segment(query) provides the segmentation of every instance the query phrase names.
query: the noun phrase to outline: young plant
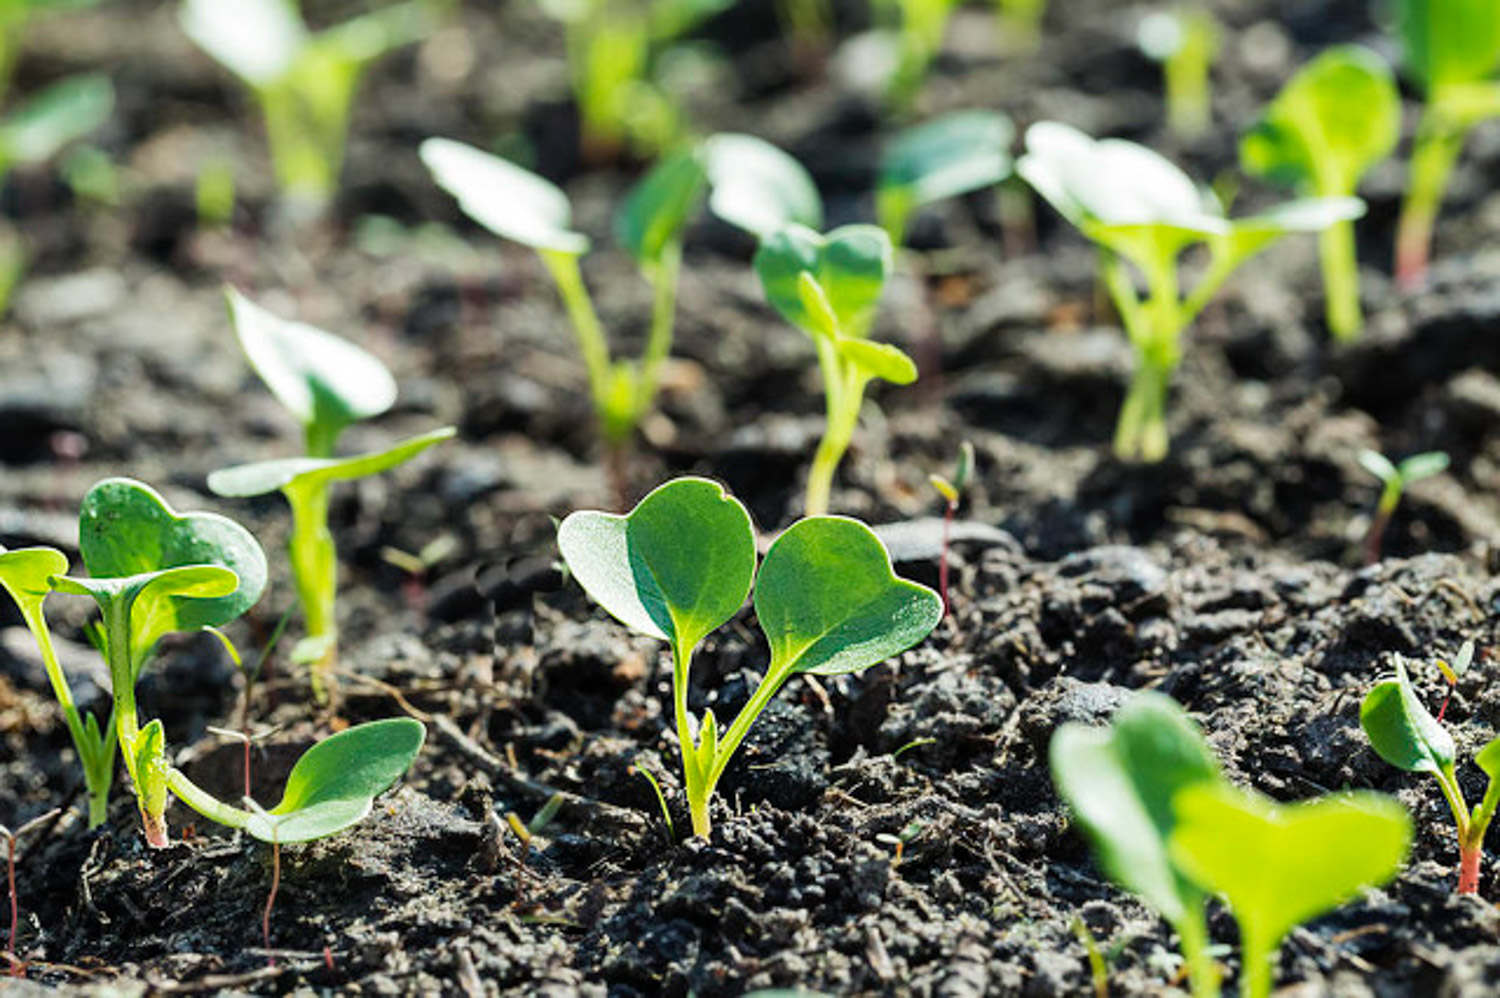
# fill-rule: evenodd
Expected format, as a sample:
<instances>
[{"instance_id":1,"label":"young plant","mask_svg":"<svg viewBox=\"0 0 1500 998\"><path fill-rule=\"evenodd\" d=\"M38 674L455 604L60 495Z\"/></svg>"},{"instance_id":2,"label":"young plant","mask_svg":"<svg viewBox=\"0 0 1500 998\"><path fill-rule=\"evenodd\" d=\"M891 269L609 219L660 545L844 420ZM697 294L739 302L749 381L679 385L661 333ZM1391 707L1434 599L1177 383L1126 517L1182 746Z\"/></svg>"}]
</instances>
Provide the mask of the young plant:
<instances>
[{"instance_id":1,"label":"young plant","mask_svg":"<svg viewBox=\"0 0 1500 998\"><path fill-rule=\"evenodd\" d=\"M231 319L246 356L274 396L303 423L307 456L259 462L219 470L209 475L208 487L219 496L241 498L282 491L292 510L289 554L307 634L294 650L293 660L309 663L312 686L319 703L329 701L335 686L338 626L336 607L338 559L328 520L331 487L335 482L355 480L390 470L457 432L448 426L399 442L383 451L342 458L333 457L338 437L349 424L383 413L395 402L396 382L379 360L347 341L310 325L279 319L229 287L226 291Z\"/></svg>"},{"instance_id":2,"label":"young plant","mask_svg":"<svg viewBox=\"0 0 1500 998\"><path fill-rule=\"evenodd\" d=\"M1173 10L1152 13L1141 22L1138 32L1138 45L1147 56L1163 65L1166 89L1167 116L1169 127L1180 136L1191 138L1204 134L1211 123L1210 71L1220 46L1220 27L1206 6L1186 5Z\"/></svg>"},{"instance_id":3,"label":"young plant","mask_svg":"<svg viewBox=\"0 0 1500 998\"><path fill-rule=\"evenodd\" d=\"M894 46L895 64L886 86L886 99L896 109L905 109L911 106L920 90L931 63L941 49L949 18L957 0L880 0L875 6L876 17Z\"/></svg>"},{"instance_id":4,"label":"young plant","mask_svg":"<svg viewBox=\"0 0 1500 998\"><path fill-rule=\"evenodd\" d=\"M423 0L394 4L315 33L308 30L294 0L185 0L179 10L179 24L190 39L249 86L263 114L276 180L284 195L298 208L322 209L338 188L352 103L362 75L369 64L388 51L422 38L432 27L434 4Z\"/></svg>"},{"instance_id":5,"label":"young plant","mask_svg":"<svg viewBox=\"0 0 1500 998\"><path fill-rule=\"evenodd\" d=\"M36 18L51 14L83 9L96 6L100 0L5 0L0 6L0 101L7 97L15 72L15 68L23 46L27 29Z\"/></svg>"},{"instance_id":6,"label":"young plant","mask_svg":"<svg viewBox=\"0 0 1500 998\"><path fill-rule=\"evenodd\" d=\"M1136 354L1136 368L1118 420L1113 449L1121 459L1155 462L1166 456L1169 439L1165 416L1168 387L1181 356L1183 332L1237 267L1290 232L1318 232L1336 223L1360 217L1365 207L1357 198L1311 198L1288 202L1260 215L1230 220L1213 194L1201 190L1173 164L1147 148L1124 140L1095 140L1071 127L1051 121L1032 125L1026 136L1027 153L1017 162L1017 171L1060 213L1100 247L1102 275ZM1177 259L1188 247L1205 243L1210 253L1208 269L1186 295L1182 292ZM1146 294L1142 300L1123 262L1134 264L1145 278Z\"/></svg>"},{"instance_id":7,"label":"young plant","mask_svg":"<svg viewBox=\"0 0 1500 998\"><path fill-rule=\"evenodd\" d=\"M1500 802L1500 737L1490 741L1473 758L1490 779L1481 802L1470 811L1455 773L1456 749L1451 735L1424 707L1410 680L1404 659L1397 655L1394 676L1380 681L1363 700L1359 720L1374 750L1388 763L1407 772L1431 774L1438 784L1454 816L1460 860L1457 894L1478 894L1484 836ZM1466 643L1451 672L1461 671L1472 654L1472 645ZM1445 663L1439 663L1446 675L1450 670Z\"/></svg>"},{"instance_id":8,"label":"young plant","mask_svg":"<svg viewBox=\"0 0 1500 998\"><path fill-rule=\"evenodd\" d=\"M867 384L876 377L898 384L910 384L918 377L914 362L897 347L867 339L876 306L892 267L892 246L883 229L868 225L848 225L822 235L800 225L790 225L762 241L753 262L768 300L786 320L809 335L814 342L825 388L826 428L809 472L805 511L811 517L827 512L834 474L853 437Z\"/></svg>"},{"instance_id":9,"label":"young plant","mask_svg":"<svg viewBox=\"0 0 1500 998\"><path fill-rule=\"evenodd\" d=\"M999 29L1002 43L1022 51L1034 49L1040 41L1042 23L1047 7L1047 0L995 0Z\"/></svg>"},{"instance_id":10,"label":"young plant","mask_svg":"<svg viewBox=\"0 0 1500 998\"><path fill-rule=\"evenodd\" d=\"M1240 142L1240 161L1245 172L1296 188L1301 195L1328 197L1353 197L1363 174L1393 151L1400 136L1401 100L1392 73L1383 60L1369 50L1354 44L1327 49L1291 79ZM1336 339L1347 341L1358 336L1362 322L1353 221L1347 220L1332 224L1319 235L1328 327Z\"/></svg>"},{"instance_id":11,"label":"young plant","mask_svg":"<svg viewBox=\"0 0 1500 998\"><path fill-rule=\"evenodd\" d=\"M903 245L911 213L922 206L996 185L1010 176L1012 164L1009 150L1015 131L1008 117L1000 113L982 110L954 112L901 132L883 153L876 196L876 218L895 248Z\"/></svg>"},{"instance_id":12,"label":"young plant","mask_svg":"<svg viewBox=\"0 0 1500 998\"><path fill-rule=\"evenodd\" d=\"M52 810L21 825L13 832L4 825L0 825L0 838L6 841L6 876L9 907L9 925L8 946L0 955L5 957L10 966L9 975L16 978L24 977L26 964L20 957L17 946L19 915L16 879L16 848L20 839L54 821L60 814L60 810Z\"/></svg>"},{"instance_id":13,"label":"young plant","mask_svg":"<svg viewBox=\"0 0 1500 998\"><path fill-rule=\"evenodd\" d=\"M1414 288L1425 278L1433 229L1451 172L1469 133L1481 122L1500 115L1500 81L1495 78L1500 66L1500 5L1490 0L1397 0L1396 9L1398 30L1404 47L1406 68L1426 97L1413 148L1408 186L1398 223L1396 251L1396 278L1403 287Z\"/></svg>"},{"instance_id":14,"label":"young plant","mask_svg":"<svg viewBox=\"0 0 1500 998\"><path fill-rule=\"evenodd\" d=\"M952 521L957 511L962 493L966 487L974 466L975 454L973 445L968 440L960 444L960 451L952 481L936 474L929 475L929 483L945 499L945 507L939 565L939 591L945 617L951 608L948 593L949 566L948 557Z\"/></svg>"},{"instance_id":15,"label":"young plant","mask_svg":"<svg viewBox=\"0 0 1500 998\"><path fill-rule=\"evenodd\" d=\"M1240 994L1245 998L1270 998L1276 955L1284 936L1300 923L1336 908L1365 889L1388 883L1404 866L1412 836L1411 818L1395 798L1372 792L1349 792L1285 806L1262 795L1221 783L1203 783L1183 788L1172 801L1178 820L1169 840L1172 862L1203 887L1225 897L1236 918L1241 938Z\"/></svg>"},{"instance_id":16,"label":"young plant","mask_svg":"<svg viewBox=\"0 0 1500 998\"><path fill-rule=\"evenodd\" d=\"M1362 467L1382 482L1382 490L1364 542L1366 565L1380 561L1382 538L1407 486L1415 482L1442 473L1449 465L1449 457L1444 451L1425 452L1413 455L1396 465L1379 453L1363 449L1357 456Z\"/></svg>"},{"instance_id":17,"label":"young plant","mask_svg":"<svg viewBox=\"0 0 1500 998\"><path fill-rule=\"evenodd\" d=\"M625 516L583 510L569 515L559 527L558 546L571 573L601 607L632 630L669 642L672 655L674 712L693 834L707 838L711 829L709 805L717 783L756 718L787 680L797 674L834 675L858 672L914 646L931 632L942 615L939 597L924 587L895 577L886 548L863 523L840 517L813 517L796 522L771 544L757 575L755 533L745 508L713 482L699 478L681 478L658 487ZM705 637L736 615L753 585L756 616L769 645L770 661L761 681L733 721L722 732L711 708L696 723L687 706L692 656Z\"/></svg>"}]
</instances>

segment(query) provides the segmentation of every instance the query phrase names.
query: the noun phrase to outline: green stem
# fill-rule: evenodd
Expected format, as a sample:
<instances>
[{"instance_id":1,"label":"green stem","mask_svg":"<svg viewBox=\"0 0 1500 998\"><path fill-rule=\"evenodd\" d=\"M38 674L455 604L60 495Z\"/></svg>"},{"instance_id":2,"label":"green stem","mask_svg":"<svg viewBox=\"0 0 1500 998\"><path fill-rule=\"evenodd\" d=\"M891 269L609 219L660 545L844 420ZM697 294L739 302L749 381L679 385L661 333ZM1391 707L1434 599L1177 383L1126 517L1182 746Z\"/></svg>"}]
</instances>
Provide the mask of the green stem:
<instances>
[{"instance_id":1,"label":"green stem","mask_svg":"<svg viewBox=\"0 0 1500 998\"><path fill-rule=\"evenodd\" d=\"M1242 926L1241 980L1240 993L1243 998L1267 998L1271 993L1273 982L1273 962L1277 948L1264 938L1264 934Z\"/></svg>"},{"instance_id":2,"label":"green stem","mask_svg":"<svg viewBox=\"0 0 1500 998\"><path fill-rule=\"evenodd\" d=\"M235 829L244 828L253 817L251 813L224 803L197 786L177 768L171 768L168 774L167 786L177 798L193 810L215 822Z\"/></svg>"},{"instance_id":3,"label":"green stem","mask_svg":"<svg viewBox=\"0 0 1500 998\"><path fill-rule=\"evenodd\" d=\"M654 293L651 324L641 362L634 403L634 423L638 423L651 407L656 396L660 367L670 353L673 338L676 298L681 263L681 243L674 240L664 246L660 258L649 274Z\"/></svg>"},{"instance_id":4,"label":"green stem","mask_svg":"<svg viewBox=\"0 0 1500 998\"><path fill-rule=\"evenodd\" d=\"M1169 127L1178 135L1191 138L1203 134L1210 125L1210 111L1207 52L1198 44L1187 41L1176 54L1166 60L1164 67Z\"/></svg>"},{"instance_id":5,"label":"green stem","mask_svg":"<svg viewBox=\"0 0 1500 998\"><path fill-rule=\"evenodd\" d=\"M316 698L320 703L327 702L331 689L332 674L337 664L337 618L336 614L337 556L334 540L328 526L329 491L327 481L314 481L309 484L294 484L284 490L291 507L293 521L288 550L295 584L303 610L306 636L320 642L319 653L311 665L311 681Z\"/></svg>"},{"instance_id":6,"label":"green stem","mask_svg":"<svg viewBox=\"0 0 1500 998\"><path fill-rule=\"evenodd\" d=\"M1429 256L1432 230L1442 202L1450 173L1461 150L1467 130L1446 122L1435 98L1422 113L1412 154L1410 177L1397 228L1396 278L1402 287L1409 289L1420 283L1425 276Z\"/></svg>"},{"instance_id":7,"label":"green stem","mask_svg":"<svg viewBox=\"0 0 1500 998\"><path fill-rule=\"evenodd\" d=\"M611 380L611 364L606 337L582 278L578 255L542 249L539 254L551 273L575 332L584 364L596 412L601 423L607 420L606 408Z\"/></svg>"},{"instance_id":8,"label":"green stem","mask_svg":"<svg viewBox=\"0 0 1500 998\"><path fill-rule=\"evenodd\" d=\"M1209 940L1201 902L1199 902L1174 926L1177 930L1186 965L1193 998L1216 998L1219 994L1219 980L1218 969L1209 950Z\"/></svg>"},{"instance_id":9,"label":"green stem","mask_svg":"<svg viewBox=\"0 0 1500 998\"><path fill-rule=\"evenodd\" d=\"M1326 318L1330 331L1336 340L1349 343L1358 336L1363 322L1361 308L1358 267L1353 222L1345 220L1333 224L1319 233L1319 245L1326 302Z\"/></svg>"},{"instance_id":10,"label":"green stem","mask_svg":"<svg viewBox=\"0 0 1500 998\"><path fill-rule=\"evenodd\" d=\"M805 516L825 515L828 511L833 480L838 467L851 442L858 423L859 411L865 385L869 379L852 365L847 365L840 359L834 341L827 337L817 337L816 342L826 390L826 426L809 471L805 505Z\"/></svg>"}]
</instances>

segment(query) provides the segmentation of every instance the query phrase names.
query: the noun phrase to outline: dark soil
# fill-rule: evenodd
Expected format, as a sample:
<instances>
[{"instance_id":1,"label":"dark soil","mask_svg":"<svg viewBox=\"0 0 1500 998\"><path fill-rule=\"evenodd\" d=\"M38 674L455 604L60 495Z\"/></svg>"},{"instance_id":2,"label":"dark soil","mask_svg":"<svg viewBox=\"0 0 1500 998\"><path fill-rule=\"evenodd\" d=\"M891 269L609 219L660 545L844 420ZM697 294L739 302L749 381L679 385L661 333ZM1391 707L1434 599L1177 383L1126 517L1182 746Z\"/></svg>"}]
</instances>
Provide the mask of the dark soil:
<instances>
[{"instance_id":1,"label":"dark soil","mask_svg":"<svg viewBox=\"0 0 1500 998\"><path fill-rule=\"evenodd\" d=\"M89 484L118 473L153 482L180 508L219 508L251 525L274 555L288 528L280 500L223 505L204 486L214 467L296 451L296 428L248 371L227 328L218 287L231 279L271 308L358 339L393 366L403 390L395 412L346 436L352 450L452 421L462 437L392 474L343 489L332 513L344 565L344 723L408 712L428 722L429 743L409 776L358 830L284 852L269 955L260 938L272 853L174 808L172 848L148 850L122 785L105 828L83 828L76 763L39 663L11 607L0 608L0 823L72 806L19 856L20 950L33 988L103 993L198 991L721 996L776 985L840 994L1053 995L1093 992L1081 925L1110 955L1111 994L1159 994L1180 981L1174 943L1160 919L1103 880L1050 785L1045 747L1059 722L1104 722L1132 689L1156 688L1193 711L1233 779L1288 801L1350 786L1395 792L1418 818L1414 862L1394 883L1292 933L1278 975L1313 994L1483 996L1500 988L1500 917L1486 900L1454 897L1456 851L1438 790L1379 761L1358 730L1358 704L1393 652L1428 657L1472 638L1481 650L1447 712L1465 754L1495 735L1500 505L1500 296L1500 142L1492 128L1475 135L1451 189L1430 287L1403 299L1389 286L1388 259L1403 170L1395 160L1371 176L1362 234L1369 330L1355 348L1327 345L1312 241L1291 239L1245 268L1196 326L1172 402L1173 455L1158 467L1120 466L1107 449L1130 355L1109 314L1095 312L1094 253L1041 208L1034 244L1002 230L993 197L975 197L924 212L912 233L932 274L894 281L876 335L899 341L941 337L942 383L879 392L835 489L834 508L885 526L901 573L935 583L938 500L925 483L970 439L980 455L955 552L954 615L922 646L856 677L791 683L758 723L722 786L711 841L673 841L639 764L679 803L668 667L656 642L632 638L571 587L495 613L473 584L476 567L552 552L552 516L611 503L569 330L536 258L478 232L425 178L414 145L429 133L524 149L574 196L580 226L608 248L608 216L639 164L581 165L557 32L526 3L466 5L460 31L379 64L359 102L341 199L324 225L296 230L277 219L254 107L172 30L170 7L134 0L37 26L19 87L106 63L120 87L120 112L99 141L127 170L123 207L77 204L47 170L13 175L1 205L34 244L34 266L0 335L0 544L53 543L76 557L75 511ZM1157 70L1133 49L1134 11L1088 0L1056 0L1036 55L997 56L987 6L959 9L921 110L984 106L1150 142L1207 178L1234 165L1234 139L1292 68L1330 41L1361 40L1388 49L1360 2L1276 0L1214 4L1231 31L1216 77L1215 134L1187 147L1163 130ZM810 346L764 304L741 238L705 220L687 244L677 342L661 406L629 468L637 496L673 473L725 480L768 533L793 520L822 417ZM830 76L807 73L774 39L771 3L756 0L703 29L731 58L733 87L694 100L704 127L754 131L786 147L814 169L834 224L870 218L873 155L888 123ZM229 797L238 794L239 748L204 729L248 720L277 732L255 751L257 795L270 800L296 753L330 728L281 651L250 694L213 639L170 641L139 693L195 779ZM1414 487L1389 528L1384 562L1361 569L1360 542L1377 487L1354 459L1360 449L1449 452L1451 471ZM726 718L747 698L766 658L748 609L697 656L692 704ZM650 293L619 254L596 252L585 268L605 322L622 345L643 336ZM242 200L231 232L196 231L191 178L212 149L236 149ZM81 600L48 602L79 697L102 711L104 677L85 641ZM258 650L295 597L280 558L271 591L232 635ZM383 547L416 551L445 534L456 543L419 581L386 562ZM506 817L528 822L558 793L562 806L524 845ZM1234 920L1218 910L1210 928L1235 966ZM860 27L862 4L839 4L841 30ZM358 4L325 2L311 16L331 21ZM1482 774L1464 766L1464 791L1477 800ZM377 241L367 215L400 223ZM1486 870L1480 895L1500 897L1500 880ZM1277 195L1246 186L1246 210ZM465 44L474 65L449 73Z\"/></svg>"}]
</instances>

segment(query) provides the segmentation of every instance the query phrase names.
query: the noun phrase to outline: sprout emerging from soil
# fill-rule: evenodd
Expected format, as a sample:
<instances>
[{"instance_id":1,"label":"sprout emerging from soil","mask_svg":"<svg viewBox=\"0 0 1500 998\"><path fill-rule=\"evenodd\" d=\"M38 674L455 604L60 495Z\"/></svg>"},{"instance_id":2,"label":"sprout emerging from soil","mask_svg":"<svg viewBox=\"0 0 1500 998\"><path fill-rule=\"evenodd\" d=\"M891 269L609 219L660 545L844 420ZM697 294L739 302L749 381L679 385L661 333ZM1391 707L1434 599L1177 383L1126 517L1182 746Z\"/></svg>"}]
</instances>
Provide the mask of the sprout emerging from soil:
<instances>
[{"instance_id":1,"label":"sprout emerging from soil","mask_svg":"<svg viewBox=\"0 0 1500 998\"><path fill-rule=\"evenodd\" d=\"M882 33L880 37L891 47L892 72L886 82L886 100L895 109L902 110L910 107L920 91L931 63L941 49L949 19L957 0L878 0L873 5L874 18Z\"/></svg>"},{"instance_id":2,"label":"sprout emerging from soil","mask_svg":"<svg viewBox=\"0 0 1500 998\"><path fill-rule=\"evenodd\" d=\"M1489 742L1474 756L1474 761L1490 779L1481 802L1470 811L1455 773L1456 749L1451 735L1425 708L1412 685L1404 659L1397 655L1394 675L1376 684L1361 705L1360 722L1373 748L1388 763L1407 772L1431 774L1436 780L1454 816L1460 858L1457 894L1478 894L1484 836L1500 802L1500 737ZM1440 661L1441 672L1455 676L1466 668L1473 655L1473 644L1466 641L1451 667Z\"/></svg>"},{"instance_id":3,"label":"sprout emerging from soil","mask_svg":"<svg viewBox=\"0 0 1500 998\"><path fill-rule=\"evenodd\" d=\"M1393 152L1400 135L1401 101L1392 73L1384 61L1369 49L1350 44L1326 50L1290 80L1240 143L1241 166L1249 173L1293 187L1306 196L1353 197L1364 173ZM1328 328L1335 338L1346 341L1357 337L1362 325L1358 269L1352 220L1334 223L1319 234Z\"/></svg>"},{"instance_id":4,"label":"sprout emerging from soil","mask_svg":"<svg viewBox=\"0 0 1500 998\"><path fill-rule=\"evenodd\" d=\"M911 213L922 206L994 186L1011 175L1012 164L1009 149L1016 133L1010 119L997 111L974 110L951 113L901 132L884 152L876 194L876 217L895 248L903 245Z\"/></svg>"},{"instance_id":5,"label":"sprout emerging from soil","mask_svg":"<svg viewBox=\"0 0 1500 998\"><path fill-rule=\"evenodd\" d=\"M1137 40L1142 52L1149 58L1162 64L1165 79L1168 126L1180 136L1192 138L1205 134L1211 122L1210 71L1220 48L1220 26L1205 5L1183 5L1173 10L1154 12L1143 19L1138 29Z\"/></svg>"},{"instance_id":6,"label":"sprout emerging from soil","mask_svg":"<svg viewBox=\"0 0 1500 998\"><path fill-rule=\"evenodd\" d=\"M787 320L808 334L814 343L825 387L826 428L809 472L805 510L807 516L823 515L828 509L833 477L857 426L865 389L875 377L897 384L910 384L917 379L917 367L905 353L893 346L867 339L874 312L892 267L892 246L883 229L868 225L844 226L823 235L793 224L763 241L753 261L768 300Z\"/></svg>"},{"instance_id":7,"label":"sprout emerging from soil","mask_svg":"<svg viewBox=\"0 0 1500 998\"><path fill-rule=\"evenodd\" d=\"M249 86L264 116L277 183L296 207L320 211L337 189L353 99L366 66L389 51L424 37L431 29L434 5L420 0L392 5L317 32L309 31L294 0L185 0L178 12L182 29L199 47Z\"/></svg>"},{"instance_id":8,"label":"sprout emerging from soil","mask_svg":"<svg viewBox=\"0 0 1500 998\"><path fill-rule=\"evenodd\" d=\"M773 542L757 574L754 530L745 508L713 481L683 477L656 488L625 516L589 511L571 513L561 524L557 543L571 573L600 606L632 630L667 641L672 651L674 710L693 834L707 838L711 829L709 806L714 789L754 721L787 680L796 674L837 675L861 671L911 647L931 633L942 613L939 596L924 587L895 577L886 548L862 522L840 517L812 517L797 522ZM771 648L766 674L735 718L722 732L711 708L695 723L687 707L692 656L704 639L738 612L753 585L755 614Z\"/></svg>"},{"instance_id":9,"label":"sprout emerging from soil","mask_svg":"<svg viewBox=\"0 0 1500 998\"><path fill-rule=\"evenodd\" d=\"M246 356L274 396L304 424L306 457L266 461L217 470L208 479L209 488L222 497L250 497L281 490L291 507L293 522L288 551L307 633L294 649L293 660L308 663L315 697L325 703L333 694L338 632L336 605L338 569L337 551L328 524L331 485L388 471L457 433L447 426L397 443L386 450L344 458L332 457L339 437L348 424L386 412L397 397L394 379L379 360L345 340L309 325L278 319L231 288L226 290L231 318Z\"/></svg>"},{"instance_id":10,"label":"sprout emerging from soil","mask_svg":"<svg viewBox=\"0 0 1500 998\"><path fill-rule=\"evenodd\" d=\"M19 921L18 898L16 882L16 851L19 840L55 820L61 812L55 809L24 823L13 832L6 826L0 824L0 838L6 841L6 875L9 910L9 929L7 949L1 955L8 960L10 977L24 977L26 965L17 951L18 925Z\"/></svg>"},{"instance_id":11,"label":"sprout emerging from soil","mask_svg":"<svg viewBox=\"0 0 1500 998\"><path fill-rule=\"evenodd\" d=\"M1500 80L1494 79L1500 67L1500 5L1491 0L1397 0L1396 7L1398 29L1404 48L1407 72L1427 96L1412 153L1410 175L1397 229L1396 274L1399 284L1408 289L1418 286L1425 277L1433 229L1451 172L1469 133L1481 122L1500 115Z\"/></svg>"},{"instance_id":12,"label":"sprout emerging from soil","mask_svg":"<svg viewBox=\"0 0 1500 998\"><path fill-rule=\"evenodd\" d=\"M957 511L962 494L972 473L975 461L975 452L972 443L964 441L961 446L952 481L936 474L929 476L929 482L945 501L945 507L939 565L939 591L945 617L951 611L948 592L949 566L948 559L952 521Z\"/></svg>"},{"instance_id":13,"label":"sprout emerging from soil","mask_svg":"<svg viewBox=\"0 0 1500 998\"><path fill-rule=\"evenodd\" d=\"M1383 535L1408 485L1443 472L1451 461L1445 452L1425 452L1413 455L1396 464L1375 451L1363 450L1357 456L1362 467L1381 481L1383 487L1364 542L1365 560L1367 564L1374 564L1380 560Z\"/></svg>"},{"instance_id":14,"label":"sprout emerging from soil","mask_svg":"<svg viewBox=\"0 0 1500 998\"><path fill-rule=\"evenodd\" d=\"M1052 122L1033 124L1026 134L1027 153L1017 162L1017 171L1060 213L1100 246L1102 275L1136 353L1136 368L1121 410L1113 449L1121 459L1155 462L1166 456L1169 438L1165 415L1169 384L1181 357L1181 335L1237 267L1290 232L1315 232L1362 215L1365 206L1358 198L1313 198L1291 201L1262 214L1230 220L1214 195L1200 189L1172 163L1145 147L1119 139L1095 140L1072 127ZM1177 259L1188 247L1201 243L1209 247L1210 261L1206 272L1185 295L1181 288ZM1141 299L1123 261L1131 262L1146 280L1146 297Z\"/></svg>"}]
</instances>

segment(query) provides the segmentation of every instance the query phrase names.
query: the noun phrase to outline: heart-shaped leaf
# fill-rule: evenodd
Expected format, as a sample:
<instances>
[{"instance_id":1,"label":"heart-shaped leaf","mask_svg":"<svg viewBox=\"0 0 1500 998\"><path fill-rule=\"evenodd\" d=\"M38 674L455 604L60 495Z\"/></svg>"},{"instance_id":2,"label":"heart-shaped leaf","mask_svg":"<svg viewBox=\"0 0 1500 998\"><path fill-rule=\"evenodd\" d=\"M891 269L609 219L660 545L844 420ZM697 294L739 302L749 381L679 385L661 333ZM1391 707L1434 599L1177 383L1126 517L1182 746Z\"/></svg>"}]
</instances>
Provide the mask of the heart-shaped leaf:
<instances>
[{"instance_id":1,"label":"heart-shaped leaf","mask_svg":"<svg viewBox=\"0 0 1500 998\"><path fill-rule=\"evenodd\" d=\"M1380 682L1368 694L1361 705L1360 722L1374 749L1387 763L1409 772L1442 773L1451 768L1455 758L1455 747L1451 736L1432 716L1421 702L1412 686L1402 660L1397 657L1395 678Z\"/></svg>"},{"instance_id":2,"label":"heart-shaped leaf","mask_svg":"<svg viewBox=\"0 0 1500 998\"><path fill-rule=\"evenodd\" d=\"M630 193L615 220L616 237L642 267L656 265L667 245L679 239L690 215L698 209L706 177L699 148L689 147L663 159L654 166Z\"/></svg>"},{"instance_id":3,"label":"heart-shaped leaf","mask_svg":"<svg viewBox=\"0 0 1500 998\"><path fill-rule=\"evenodd\" d=\"M607 612L636 631L671 642L680 654L689 653L705 636L732 617L744 603L755 571L755 533L745 508L717 484L706 479L687 477L668 482L651 492L626 516L581 510L566 517L558 530L558 546L568 568L590 596Z\"/></svg>"},{"instance_id":4,"label":"heart-shaped leaf","mask_svg":"<svg viewBox=\"0 0 1500 998\"><path fill-rule=\"evenodd\" d=\"M260 495L291 486L311 486L339 480L353 480L382 472L403 463L429 447L455 436L456 427L444 427L398 443L386 450L339 459L295 458L264 461L217 470L208 476L207 484L215 494L226 497L246 497Z\"/></svg>"},{"instance_id":5,"label":"heart-shaped leaf","mask_svg":"<svg viewBox=\"0 0 1500 998\"><path fill-rule=\"evenodd\" d=\"M845 517L817 516L803 519L784 531L770 546L756 581L754 603L759 624L768 638L771 654L770 673L786 671L831 675L859 671L906 650L927 637L942 617L942 604L937 594L921 585L896 577L885 547L867 525Z\"/></svg>"},{"instance_id":6,"label":"heart-shaped leaf","mask_svg":"<svg viewBox=\"0 0 1500 998\"><path fill-rule=\"evenodd\" d=\"M899 190L912 208L995 185L1007 177L1011 169L1010 146L1015 136L1014 127L1005 115L988 110L971 110L951 113L902 132L886 151L881 163L879 190L881 197Z\"/></svg>"},{"instance_id":7,"label":"heart-shaped leaf","mask_svg":"<svg viewBox=\"0 0 1500 998\"><path fill-rule=\"evenodd\" d=\"M95 130L107 121L114 107L114 88L107 76L96 74L69 77L48 87L0 121L0 161L8 165L19 163L35 164L48 160L66 144Z\"/></svg>"},{"instance_id":8,"label":"heart-shaped leaf","mask_svg":"<svg viewBox=\"0 0 1500 998\"><path fill-rule=\"evenodd\" d=\"M389 371L377 358L346 340L305 323L283 320L255 304L231 287L225 289L231 319L248 360L273 394L304 426L312 428L308 438L326 441L327 448L347 424L383 413L394 403L398 389Z\"/></svg>"},{"instance_id":9,"label":"heart-shaped leaf","mask_svg":"<svg viewBox=\"0 0 1500 998\"><path fill-rule=\"evenodd\" d=\"M289 775L282 801L268 812L253 816L244 829L260 840L284 844L326 837L354 824L370 812L374 798L387 789L408 770L423 746L426 728L412 718L395 718L360 724L316 743L299 758Z\"/></svg>"},{"instance_id":10,"label":"heart-shaped leaf","mask_svg":"<svg viewBox=\"0 0 1500 998\"><path fill-rule=\"evenodd\" d=\"M68 559L58 550L45 547L34 547L10 550L0 544L0 584L11 596L24 613L37 609L52 590L51 577L67 573Z\"/></svg>"},{"instance_id":11,"label":"heart-shaped leaf","mask_svg":"<svg viewBox=\"0 0 1500 998\"><path fill-rule=\"evenodd\" d=\"M882 229L868 225L850 225L833 230L825 236L798 225L789 225L764 240L754 257L754 265L768 300L790 323L817 336L819 325L807 310L799 286L800 274L810 273L817 282L839 322L843 336L863 337L894 263L890 239Z\"/></svg>"},{"instance_id":12,"label":"heart-shaped leaf","mask_svg":"<svg viewBox=\"0 0 1500 998\"><path fill-rule=\"evenodd\" d=\"M767 238L787 225L796 224L819 230L823 223L823 206L815 184L804 167L781 149L753 136L735 133L721 133L710 137L703 144L703 161L710 187L709 206L714 215L760 239Z\"/></svg>"},{"instance_id":13,"label":"heart-shaped leaf","mask_svg":"<svg viewBox=\"0 0 1500 998\"><path fill-rule=\"evenodd\" d=\"M571 206L565 193L545 179L510 162L463 143L441 138L429 138L422 143L418 152L437 184L457 199L464 212L492 232L532 248L572 256L582 255L590 247L587 237L571 229Z\"/></svg>"}]
</instances>

